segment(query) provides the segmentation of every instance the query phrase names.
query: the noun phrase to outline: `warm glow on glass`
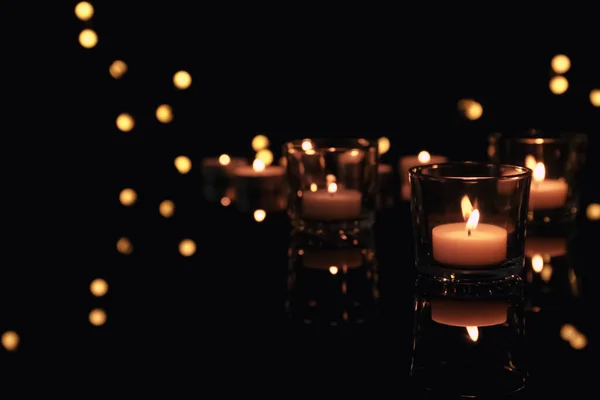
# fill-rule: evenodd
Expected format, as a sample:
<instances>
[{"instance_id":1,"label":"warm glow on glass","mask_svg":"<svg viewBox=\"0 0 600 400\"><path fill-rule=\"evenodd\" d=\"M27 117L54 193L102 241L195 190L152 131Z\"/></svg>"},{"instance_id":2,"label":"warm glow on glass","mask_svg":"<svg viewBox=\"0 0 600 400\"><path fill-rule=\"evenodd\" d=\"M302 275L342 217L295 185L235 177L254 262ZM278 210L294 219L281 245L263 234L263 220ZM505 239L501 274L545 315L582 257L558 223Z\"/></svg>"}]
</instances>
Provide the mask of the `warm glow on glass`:
<instances>
[{"instance_id":1,"label":"warm glow on glass","mask_svg":"<svg viewBox=\"0 0 600 400\"><path fill-rule=\"evenodd\" d=\"M179 246L179 250L180 254L186 257L192 256L196 251L196 245L194 241L190 239L185 239L180 242Z\"/></svg>"},{"instance_id":2,"label":"warm glow on glass","mask_svg":"<svg viewBox=\"0 0 600 400\"><path fill-rule=\"evenodd\" d=\"M3 347L8 351L15 351L17 348L20 342L20 338L18 334L16 332L12 331L7 331L2 334L1 341Z\"/></svg>"},{"instance_id":3,"label":"warm glow on glass","mask_svg":"<svg viewBox=\"0 0 600 400\"><path fill-rule=\"evenodd\" d=\"M109 72L112 77L116 79L120 78L127 72L128 68L126 63L120 60L115 60L109 67Z\"/></svg>"},{"instance_id":4,"label":"warm glow on glass","mask_svg":"<svg viewBox=\"0 0 600 400\"><path fill-rule=\"evenodd\" d=\"M134 204L136 202L137 198L137 194L136 194L135 190L134 190L130 188L125 188L127 189L124 189L120 192L119 199L122 205L126 206L130 206Z\"/></svg>"},{"instance_id":5,"label":"warm glow on glass","mask_svg":"<svg viewBox=\"0 0 600 400\"><path fill-rule=\"evenodd\" d=\"M551 61L551 66L553 70L556 74L563 74L567 72L570 68L571 66L571 62L569 58L565 55L561 54L554 56Z\"/></svg>"},{"instance_id":6,"label":"warm glow on glass","mask_svg":"<svg viewBox=\"0 0 600 400\"><path fill-rule=\"evenodd\" d=\"M131 254L133 250L133 246L131 242L128 238L124 237L122 237L117 241L117 245L116 245L118 252L122 254L127 255Z\"/></svg>"},{"instance_id":7,"label":"warm glow on glass","mask_svg":"<svg viewBox=\"0 0 600 400\"><path fill-rule=\"evenodd\" d=\"M222 197L220 201L221 205L225 207L229 206L231 203L231 202L230 198L226 197Z\"/></svg>"},{"instance_id":8,"label":"warm glow on glass","mask_svg":"<svg viewBox=\"0 0 600 400\"><path fill-rule=\"evenodd\" d=\"M534 272L539 273L543 270L544 266L544 261L543 257L539 254L534 254L531 260L531 262L532 268Z\"/></svg>"},{"instance_id":9,"label":"warm glow on glass","mask_svg":"<svg viewBox=\"0 0 600 400\"><path fill-rule=\"evenodd\" d=\"M332 275L336 275L338 272L339 271L337 266L331 266L329 267L329 271Z\"/></svg>"},{"instance_id":10,"label":"warm glow on glass","mask_svg":"<svg viewBox=\"0 0 600 400\"><path fill-rule=\"evenodd\" d=\"M468 334L470 338L473 342L477 342L479 337L479 332L478 327L474 326L467 326L466 329Z\"/></svg>"},{"instance_id":11,"label":"warm glow on glass","mask_svg":"<svg viewBox=\"0 0 600 400\"><path fill-rule=\"evenodd\" d=\"M431 158L430 154L426 151L421 151L418 155L418 161L423 164L424 164L429 162Z\"/></svg>"},{"instance_id":12,"label":"warm glow on glass","mask_svg":"<svg viewBox=\"0 0 600 400\"><path fill-rule=\"evenodd\" d=\"M388 152L391 146L390 140L386 137L381 137L378 141L378 149L379 155L382 155Z\"/></svg>"},{"instance_id":13,"label":"warm glow on glass","mask_svg":"<svg viewBox=\"0 0 600 400\"><path fill-rule=\"evenodd\" d=\"M169 105L165 104L163 104L158 107L156 111L156 118L162 123L168 123L172 121L173 119L173 114L172 109Z\"/></svg>"},{"instance_id":14,"label":"warm glow on glass","mask_svg":"<svg viewBox=\"0 0 600 400\"><path fill-rule=\"evenodd\" d=\"M192 163L190 159L188 157L181 155L183 156L179 156L175 159L174 164L177 170L182 174L186 174L190 171L192 167Z\"/></svg>"},{"instance_id":15,"label":"warm glow on glass","mask_svg":"<svg viewBox=\"0 0 600 400\"><path fill-rule=\"evenodd\" d=\"M554 94L559 95L563 94L564 93L568 90L569 84L568 80L563 76L558 75L551 78L549 85L550 89Z\"/></svg>"},{"instance_id":16,"label":"warm glow on glass","mask_svg":"<svg viewBox=\"0 0 600 400\"><path fill-rule=\"evenodd\" d=\"M93 17L94 13L94 9L92 5L88 2L84 1L78 3L75 7L75 16L82 21L87 21L91 19Z\"/></svg>"},{"instance_id":17,"label":"warm glow on glass","mask_svg":"<svg viewBox=\"0 0 600 400\"><path fill-rule=\"evenodd\" d=\"M255 159L252 166L254 171L259 172L263 171L265 168L265 164L262 160L258 159Z\"/></svg>"},{"instance_id":18,"label":"warm glow on glass","mask_svg":"<svg viewBox=\"0 0 600 400\"><path fill-rule=\"evenodd\" d=\"M79 37L79 42L81 46L85 48L90 49L96 46L98 42L98 37L96 33L96 32L91 29L85 29L80 32Z\"/></svg>"},{"instance_id":19,"label":"warm glow on glass","mask_svg":"<svg viewBox=\"0 0 600 400\"><path fill-rule=\"evenodd\" d=\"M175 207L174 202L170 200L164 200L160 203L159 208L159 212L162 216L166 218L170 218L174 213Z\"/></svg>"},{"instance_id":20,"label":"warm glow on glass","mask_svg":"<svg viewBox=\"0 0 600 400\"><path fill-rule=\"evenodd\" d=\"M544 181L546 172L544 163L540 162L538 163L537 163L533 171L533 178L535 182L540 182Z\"/></svg>"},{"instance_id":21,"label":"warm glow on glass","mask_svg":"<svg viewBox=\"0 0 600 400\"><path fill-rule=\"evenodd\" d=\"M256 222L262 222L266 217L266 213L264 210L260 209L254 211L254 218Z\"/></svg>"},{"instance_id":22,"label":"warm glow on glass","mask_svg":"<svg viewBox=\"0 0 600 400\"><path fill-rule=\"evenodd\" d=\"M269 150L268 149L264 149L259 151L258 151L256 155L256 159L258 159L262 161L265 165L266 166L271 165L274 159L273 153Z\"/></svg>"},{"instance_id":23,"label":"warm glow on glass","mask_svg":"<svg viewBox=\"0 0 600 400\"><path fill-rule=\"evenodd\" d=\"M92 325L96 326L100 326L106 323L107 317L106 312L102 309L98 308L94 308L89 314L89 321Z\"/></svg>"},{"instance_id":24,"label":"warm glow on glass","mask_svg":"<svg viewBox=\"0 0 600 400\"><path fill-rule=\"evenodd\" d=\"M190 74L186 71L181 70L174 74L173 78L173 82L176 88L183 90L189 88L192 82L192 79Z\"/></svg>"},{"instance_id":25,"label":"warm glow on glass","mask_svg":"<svg viewBox=\"0 0 600 400\"><path fill-rule=\"evenodd\" d=\"M589 220L600 220L600 204L594 203L587 205L586 211L586 215Z\"/></svg>"},{"instance_id":26,"label":"warm glow on glass","mask_svg":"<svg viewBox=\"0 0 600 400\"><path fill-rule=\"evenodd\" d=\"M226 154L222 154L219 158L218 160L221 165L226 166L230 164L231 160L230 156Z\"/></svg>"},{"instance_id":27,"label":"warm glow on glass","mask_svg":"<svg viewBox=\"0 0 600 400\"><path fill-rule=\"evenodd\" d=\"M134 120L131 115L130 115L126 113L122 113L117 117L116 124L119 130L120 130L124 132L128 132L132 130L134 128L135 124Z\"/></svg>"},{"instance_id":28,"label":"warm glow on glass","mask_svg":"<svg viewBox=\"0 0 600 400\"><path fill-rule=\"evenodd\" d=\"M312 142L308 139L305 139L302 143L301 146L302 150L306 151L314 149L313 148Z\"/></svg>"},{"instance_id":29,"label":"warm glow on glass","mask_svg":"<svg viewBox=\"0 0 600 400\"><path fill-rule=\"evenodd\" d=\"M329 193L333 193L337 192L337 184L334 182L332 182L328 184L327 190Z\"/></svg>"},{"instance_id":30,"label":"warm glow on glass","mask_svg":"<svg viewBox=\"0 0 600 400\"><path fill-rule=\"evenodd\" d=\"M600 89L594 89L590 91L590 95L589 96L591 104L596 107L600 107Z\"/></svg>"},{"instance_id":31,"label":"warm glow on glass","mask_svg":"<svg viewBox=\"0 0 600 400\"><path fill-rule=\"evenodd\" d=\"M270 143L267 137L263 135L258 135L253 138L253 139L251 143L251 146L253 150L257 152L261 150L265 149L270 146L269 145Z\"/></svg>"},{"instance_id":32,"label":"warm glow on glass","mask_svg":"<svg viewBox=\"0 0 600 400\"><path fill-rule=\"evenodd\" d=\"M90 290L93 295L97 297L101 297L105 295L108 291L108 285L107 283L104 279L98 278L94 280L93 280L90 285Z\"/></svg>"},{"instance_id":33,"label":"warm glow on glass","mask_svg":"<svg viewBox=\"0 0 600 400\"><path fill-rule=\"evenodd\" d=\"M477 230L476 229L479 221L480 215L479 211L476 208L471 214L467 222L465 227L467 231Z\"/></svg>"}]
</instances>

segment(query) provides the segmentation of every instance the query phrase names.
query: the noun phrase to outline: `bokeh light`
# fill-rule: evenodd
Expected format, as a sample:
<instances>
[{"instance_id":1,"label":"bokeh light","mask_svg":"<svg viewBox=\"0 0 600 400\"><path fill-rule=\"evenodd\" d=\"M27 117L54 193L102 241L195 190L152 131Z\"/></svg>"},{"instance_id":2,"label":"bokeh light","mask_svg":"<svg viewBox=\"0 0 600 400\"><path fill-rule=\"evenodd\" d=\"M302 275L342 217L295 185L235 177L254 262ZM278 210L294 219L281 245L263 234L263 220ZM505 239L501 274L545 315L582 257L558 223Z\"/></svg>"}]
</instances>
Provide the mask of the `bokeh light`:
<instances>
[{"instance_id":1,"label":"bokeh light","mask_svg":"<svg viewBox=\"0 0 600 400\"><path fill-rule=\"evenodd\" d=\"M182 155L183 156L179 156L175 159L174 164L177 170L182 174L186 174L191 170L192 166L191 160L187 157Z\"/></svg>"},{"instance_id":2,"label":"bokeh light","mask_svg":"<svg viewBox=\"0 0 600 400\"><path fill-rule=\"evenodd\" d=\"M183 90L189 88L192 82L192 79L190 74L186 71L181 70L175 73L173 77L173 82L176 88Z\"/></svg>"},{"instance_id":3,"label":"bokeh light","mask_svg":"<svg viewBox=\"0 0 600 400\"><path fill-rule=\"evenodd\" d=\"M264 149L259 151L258 151L256 155L256 159L260 160L265 164L263 165L267 166L271 165L274 159L273 153L269 150L268 149Z\"/></svg>"},{"instance_id":4,"label":"bokeh light","mask_svg":"<svg viewBox=\"0 0 600 400\"><path fill-rule=\"evenodd\" d=\"M591 104L596 107L600 107L600 89L594 89L590 91L590 95L589 96Z\"/></svg>"},{"instance_id":5,"label":"bokeh light","mask_svg":"<svg viewBox=\"0 0 600 400\"><path fill-rule=\"evenodd\" d=\"M19 345L20 341L20 337L19 336L16 332L12 331L7 331L2 334L1 341L3 347L8 351L15 351Z\"/></svg>"},{"instance_id":6,"label":"bokeh light","mask_svg":"<svg viewBox=\"0 0 600 400\"><path fill-rule=\"evenodd\" d=\"M554 56L551 61L551 66L553 70L556 74L564 74L569 70L571 66L571 63L570 58L563 54L559 54L555 56Z\"/></svg>"},{"instance_id":7,"label":"bokeh light","mask_svg":"<svg viewBox=\"0 0 600 400\"><path fill-rule=\"evenodd\" d=\"M156 118L162 123L168 123L172 121L173 120L173 116L172 109L169 105L165 104L163 104L158 107L156 111Z\"/></svg>"},{"instance_id":8,"label":"bokeh light","mask_svg":"<svg viewBox=\"0 0 600 400\"><path fill-rule=\"evenodd\" d=\"M586 211L586 215L588 219L593 221L600 220L600 204L596 203L592 203L587 206Z\"/></svg>"},{"instance_id":9,"label":"bokeh light","mask_svg":"<svg viewBox=\"0 0 600 400\"><path fill-rule=\"evenodd\" d=\"M226 197L222 197L220 201L221 205L225 207L229 206L231 203L231 202L230 198Z\"/></svg>"},{"instance_id":10,"label":"bokeh light","mask_svg":"<svg viewBox=\"0 0 600 400\"><path fill-rule=\"evenodd\" d=\"M95 326L101 326L105 324L107 319L107 317L106 313L103 309L99 308L94 308L96 309L91 310L88 318L90 323Z\"/></svg>"},{"instance_id":11,"label":"bokeh light","mask_svg":"<svg viewBox=\"0 0 600 400\"><path fill-rule=\"evenodd\" d=\"M133 251L133 246L131 242L128 238L124 237L122 237L117 241L117 245L116 245L118 252L124 255L128 255L132 253Z\"/></svg>"},{"instance_id":12,"label":"bokeh light","mask_svg":"<svg viewBox=\"0 0 600 400\"><path fill-rule=\"evenodd\" d=\"M98 37L96 33L96 32L91 29L85 29L80 32L79 37L79 42L81 46L85 48L90 49L96 46L98 42Z\"/></svg>"},{"instance_id":13,"label":"bokeh light","mask_svg":"<svg viewBox=\"0 0 600 400\"><path fill-rule=\"evenodd\" d=\"M109 67L109 72L111 76L115 79L119 79L127 72L128 68L127 64L124 61L120 60L115 60Z\"/></svg>"},{"instance_id":14,"label":"bokeh light","mask_svg":"<svg viewBox=\"0 0 600 400\"><path fill-rule=\"evenodd\" d=\"M170 218L174 214L175 206L174 202L170 200L164 200L160 203L159 208L159 212L162 216L166 218Z\"/></svg>"},{"instance_id":15,"label":"bokeh light","mask_svg":"<svg viewBox=\"0 0 600 400\"><path fill-rule=\"evenodd\" d=\"M121 191L119 195L119 199L122 205L126 206L130 206L134 204L136 202L137 198L137 194L134 190L130 188L126 188Z\"/></svg>"},{"instance_id":16,"label":"bokeh light","mask_svg":"<svg viewBox=\"0 0 600 400\"><path fill-rule=\"evenodd\" d=\"M94 13L94 8L89 2L83 1L78 3L75 7L75 16L82 21L87 21L91 19L93 17Z\"/></svg>"},{"instance_id":17,"label":"bokeh light","mask_svg":"<svg viewBox=\"0 0 600 400\"><path fill-rule=\"evenodd\" d=\"M265 210L259 209L254 211L254 218L256 222L262 222L266 218L266 214Z\"/></svg>"},{"instance_id":18,"label":"bokeh light","mask_svg":"<svg viewBox=\"0 0 600 400\"><path fill-rule=\"evenodd\" d=\"M98 278L92 281L90 285L90 290L93 295L97 297L101 297L105 295L108 291L108 285L107 283L104 279Z\"/></svg>"},{"instance_id":19,"label":"bokeh light","mask_svg":"<svg viewBox=\"0 0 600 400\"><path fill-rule=\"evenodd\" d=\"M193 255L196 251L196 245L194 241L190 239L185 239L180 242L179 246L179 250L180 254L186 257L189 257Z\"/></svg>"},{"instance_id":20,"label":"bokeh light","mask_svg":"<svg viewBox=\"0 0 600 400\"><path fill-rule=\"evenodd\" d=\"M478 102L472 99L463 99L458 102L458 108L461 113L468 119L473 121L481 118L483 113L483 109L482 105Z\"/></svg>"},{"instance_id":21,"label":"bokeh light","mask_svg":"<svg viewBox=\"0 0 600 400\"><path fill-rule=\"evenodd\" d=\"M134 128L135 124L134 120L132 116L126 113L122 113L117 117L116 124L118 129L124 132L129 132Z\"/></svg>"},{"instance_id":22,"label":"bokeh light","mask_svg":"<svg viewBox=\"0 0 600 400\"><path fill-rule=\"evenodd\" d=\"M569 83L567 79L563 76L558 75L553 77L552 77L549 83L549 85L550 89L553 94L560 95L564 93L568 90L569 86Z\"/></svg>"},{"instance_id":23,"label":"bokeh light","mask_svg":"<svg viewBox=\"0 0 600 400\"><path fill-rule=\"evenodd\" d=\"M231 160L230 156L226 154L221 154L223 155L220 155L218 160L221 165L226 166L230 164Z\"/></svg>"},{"instance_id":24,"label":"bokeh light","mask_svg":"<svg viewBox=\"0 0 600 400\"><path fill-rule=\"evenodd\" d=\"M336 275L339 271L338 267L336 266L331 266L329 267L329 271L332 275Z\"/></svg>"},{"instance_id":25,"label":"bokeh light","mask_svg":"<svg viewBox=\"0 0 600 400\"><path fill-rule=\"evenodd\" d=\"M257 152L261 150L265 149L269 147L270 143L267 137L263 135L258 135L253 138L253 139L251 143L251 146L253 150Z\"/></svg>"},{"instance_id":26,"label":"bokeh light","mask_svg":"<svg viewBox=\"0 0 600 400\"><path fill-rule=\"evenodd\" d=\"M391 146L391 144L388 138L386 137L381 137L378 141L378 149L379 155L382 155L388 152Z\"/></svg>"}]
</instances>

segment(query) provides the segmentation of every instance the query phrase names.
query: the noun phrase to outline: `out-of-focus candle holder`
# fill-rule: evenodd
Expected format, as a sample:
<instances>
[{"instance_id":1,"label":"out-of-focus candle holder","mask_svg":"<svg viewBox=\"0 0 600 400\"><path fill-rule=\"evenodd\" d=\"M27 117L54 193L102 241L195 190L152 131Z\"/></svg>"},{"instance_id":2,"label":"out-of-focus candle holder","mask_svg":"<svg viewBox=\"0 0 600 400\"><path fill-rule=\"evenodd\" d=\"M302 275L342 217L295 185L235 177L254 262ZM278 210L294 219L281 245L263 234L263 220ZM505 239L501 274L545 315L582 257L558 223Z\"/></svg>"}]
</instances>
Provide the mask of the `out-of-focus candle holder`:
<instances>
[{"instance_id":1,"label":"out-of-focus candle holder","mask_svg":"<svg viewBox=\"0 0 600 400\"><path fill-rule=\"evenodd\" d=\"M284 145L283 149L287 162L287 174L290 193L288 212L294 227L299 230L316 234L327 234L331 232L369 228L373 225L376 206L376 198L378 190L377 143L364 139L305 139L288 142Z\"/></svg>"},{"instance_id":2,"label":"out-of-focus candle holder","mask_svg":"<svg viewBox=\"0 0 600 400\"><path fill-rule=\"evenodd\" d=\"M378 166L378 182L377 205L377 210L384 210L392 208L396 197L395 192L396 185L393 167L389 164L380 163Z\"/></svg>"},{"instance_id":3,"label":"out-of-focus candle holder","mask_svg":"<svg viewBox=\"0 0 600 400\"><path fill-rule=\"evenodd\" d=\"M470 162L453 162L443 164L415 167L410 170L412 193L411 207L416 248L416 267L420 273L446 280L474 280L497 279L520 274L524 263L524 250L528 200L531 171L524 167ZM512 190L501 190L508 185Z\"/></svg>"},{"instance_id":4,"label":"out-of-focus candle holder","mask_svg":"<svg viewBox=\"0 0 600 400\"><path fill-rule=\"evenodd\" d=\"M494 133L489 136L488 154L493 162L499 164L512 164L526 166L533 171L529 204L529 219L531 228L537 231L558 229L562 223L573 221L577 216L579 205L579 197L582 174L585 162L587 146L587 135L578 133L549 133L534 129L529 131L514 133Z\"/></svg>"},{"instance_id":5,"label":"out-of-focus candle holder","mask_svg":"<svg viewBox=\"0 0 600 400\"><path fill-rule=\"evenodd\" d=\"M285 190L285 167L278 165L265 165L263 161L259 159L255 159L251 165L244 165L236 167L233 172L233 180L238 198L259 198L265 194L279 193Z\"/></svg>"},{"instance_id":6,"label":"out-of-focus candle holder","mask_svg":"<svg viewBox=\"0 0 600 400\"><path fill-rule=\"evenodd\" d=\"M244 158L232 157L226 154L222 154L221 156L217 157L203 159L201 167L202 174L205 185L208 185L214 187L225 187L229 185L234 169L240 166L248 165L248 161Z\"/></svg>"},{"instance_id":7,"label":"out-of-focus candle holder","mask_svg":"<svg viewBox=\"0 0 600 400\"><path fill-rule=\"evenodd\" d=\"M523 283L519 276L487 283L459 283L448 281L444 282L421 275L416 281L413 353L410 373L416 388L434 395L442 395L448 398L494 398L518 392L525 388L528 376L526 355L523 290Z\"/></svg>"},{"instance_id":8,"label":"out-of-focus candle holder","mask_svg":"<svg viewBox=\"0 0 600 400\"><path fill-rule=\"evenodd\" d=\"M244 212L259 210L264 210L265 212L274 213L286 211L288 197L287 192L280 191L278 192L269 192L261 194L262 195L252 197L248 195L240 196L236 199L236 206L239 211Z\"/></svg>"},{"instance_id":9,"label":"out-of-focus candle holder","mask_svg":"<svg viewBox=\"0 0 600 400\"><path fill-rule=\"evenodd\" d=\"M293 333L312 335L359 335L368 331L369 324L378 318L378 279L373 237L371 232L363 232L360 236L350 239L341 233L336 241L322 241L312 235L296 231L291 233L291 242L288 254L289 258L288 271L288 294L286 302L286 311Z\"/></svg>"},{"instance_id":10,"label":"out-of-focus candle holder","mask_svg":"<svg viewBox=\"0 0 600 400\"><path fill-rule=\"evenodd\" d=\"M409 179L409 170L414 167L426 165L430 165L444 163L448 162L448 158L440 155L432 155L424 150L415 155L410 155L401 157L398 162L398 166L400 179L400 198L405 201L411 201L411 187Z\"/></svg>"},{"instance_id":11,"label":"out-of-focus candle holder","mask_svg":"<svg viewBox=\"0 0 600 400\"><path fill-rule=\"evenodd\" d=\"M227 206L236 200L236 192L235 187L231 186L227 186L213 185L207 183L203 185L203 191L204 197L207 201L212 203L221 202L221 204L226 203Z\"/></svg>"}]
</instances>

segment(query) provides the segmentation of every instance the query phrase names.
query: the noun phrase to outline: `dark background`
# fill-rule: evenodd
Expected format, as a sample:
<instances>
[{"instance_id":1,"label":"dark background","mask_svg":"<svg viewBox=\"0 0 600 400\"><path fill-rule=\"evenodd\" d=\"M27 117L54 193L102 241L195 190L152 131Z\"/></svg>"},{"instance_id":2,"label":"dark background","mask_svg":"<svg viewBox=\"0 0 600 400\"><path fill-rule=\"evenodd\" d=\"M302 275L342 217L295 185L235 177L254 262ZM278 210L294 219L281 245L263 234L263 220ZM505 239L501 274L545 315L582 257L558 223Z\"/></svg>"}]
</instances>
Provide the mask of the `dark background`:
<instances>
[{"instance_id":1,"label":"dark background","mask_svg":"<svg viewBox=\"0 0 600 400\"><path fill-rule=\"evenodd\" d=\"M201 186L200 159L224 153L252 157L251 140L258 132L268 136L276 159L285 140L303 137L336 136L389 137L393 146L383 160L395 166L399 156L425 150L459 160L485 160L489 132L531 128L587 132L590 136L588 164L581 209L600 200L600 189L592 172L598 170L598 138L600 109L590 105L589 90L600 87L600 60L597 49L566 39L486 36L479 27L458 28L404 16L395 20L382 9L377 18L357 17L361 10L315 11L226 5L223 9L177 1L168 3L94 2L95 14L91 21L78 21L73 12L63 27L68 35L70 114L77 129L88 138L78 148L91 158L80 174L95 178L73 180L91 187L90 200L74 217L94 231L80 251L79 265L44 296L34 293L26 272L15 272L0 282L3 301L0 331L16 330L22 343L15 353L0 352L1 364L15 379L26 377L33 369L75 371L88 383L160 384L262 393L307 390L314 393L327 386L332 392L399 395L405 391L410 355L412 267L408 204L400 203L381 217L376 235L381 268L382 320L364 336L316 339L299 335L285 324L282 315L289 227L285 214L270 215L259 225L247 214L205 202ZM533 347L538 393L588 391L591 371L581 366L590 361L595 339L586 307L577 300L549 310L537 331L538 345ZM591 288L596 261L591 250L599 238L597 223L586 221L582 212L579 231L585 252L577 255L585 288ZM569 90L560 97L549 92L550 59L560 53L570 56ZM591 342L585 351L573 351L557 337L560 324L574 319ZM459 99L473 98L483 105L482 118L468 121L457 109ZM86 27L96 30L99 44L91 49L81 48L76 37ZM94 299L88 285L96 276L108 280L109 295ZM172 76L179 69L192 74L192 87L182 91L173 87ZM115 118L124 111L135 117L135 128L127 134L116 129ZM107 324L93 328L86 317L93 306L107 310ZM176 248L182 238L192 238L199 248L193 257L182 258ZM154 116L157 105L168 104L173 108L174 122L161 125ZM125 187L135 188L139 199L133 207L122 207L117 196ZM175 216L167 221L158 214L158 203L167 198L176 202ZM114 244L122 235L131 238L135 250L129 257L118 254ZM177 155L187 155L193 162L191 173L180 175L172 164ZM116 58L127 62L129 72L116 81L107 71ZM110 144L109 153L97 155L90 137ZM80 243L84 230L63 237ZM33 296L53 307L31 306ZM50 350L54 358L35 362Z\"/></svg>"}]
</instances>

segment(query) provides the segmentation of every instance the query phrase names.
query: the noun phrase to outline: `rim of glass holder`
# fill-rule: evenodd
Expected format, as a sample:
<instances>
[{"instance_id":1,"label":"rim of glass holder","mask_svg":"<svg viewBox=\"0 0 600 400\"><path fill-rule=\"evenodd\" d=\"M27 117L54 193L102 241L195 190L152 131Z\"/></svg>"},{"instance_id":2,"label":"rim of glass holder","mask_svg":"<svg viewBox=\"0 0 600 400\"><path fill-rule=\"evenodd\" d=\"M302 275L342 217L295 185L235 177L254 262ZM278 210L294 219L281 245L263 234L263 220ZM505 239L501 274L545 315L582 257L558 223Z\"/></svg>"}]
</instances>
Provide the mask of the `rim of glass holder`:
<instances>
[{"instance_id":1,"label":"rim of glass holder","mask_svg":"<svg viewBox=\"0 0 600 400\"><path fill-rule=\"evenodd\" d=\"M313 150L314 152L319 154L340 152L354 150L365 150L374 148L378 152L378 144L376 140L371 140L363 138L305 138L301 139L297 139L286 142L283 146L284 153L291 151L289 150L302 151ZM312 144L310 149L304 149L302 144L308 141Z\"/></svg>"},{"instance_id":2,"label":"rim of glass holder","mask_svg":"<svg viewBox=\"0 0 600 400\"><path fill-rule=\"evenodd\" d=\"M494 132L489 135L490 140L494 141L495 140L504 139L527 144L559 143L569 142L573 140L580 140L587 141L588 135L582 132L558 131L547 131L539 129L529 129L526 130L510 132Z\"/></svg>"},{"instance_id":3,"label":"rim of glass holder","mask_svg":"<svg viewBox=\"0 0 600 400\"><path fill-rule=\"evenodd\" d=\"M509 164L496 164L484 162L468 161L454 161L444 163L423 165L414 167L409 170L410 179L416 179L443 182L446 181L459 181L463 182L486 181L492 180L495 181L514 181L523 179L532 176L532 171L528 168L521 166ZM498 176L490 176L486 175L480 176L475 176L466 174L438 175L427 172L431 170L441 170L447 168L458 168L456 167L477 168L485 169L498 172ZM507 171L514 171L514 173L505 176L501 174Z\"/></svg>"}]
</instances>

